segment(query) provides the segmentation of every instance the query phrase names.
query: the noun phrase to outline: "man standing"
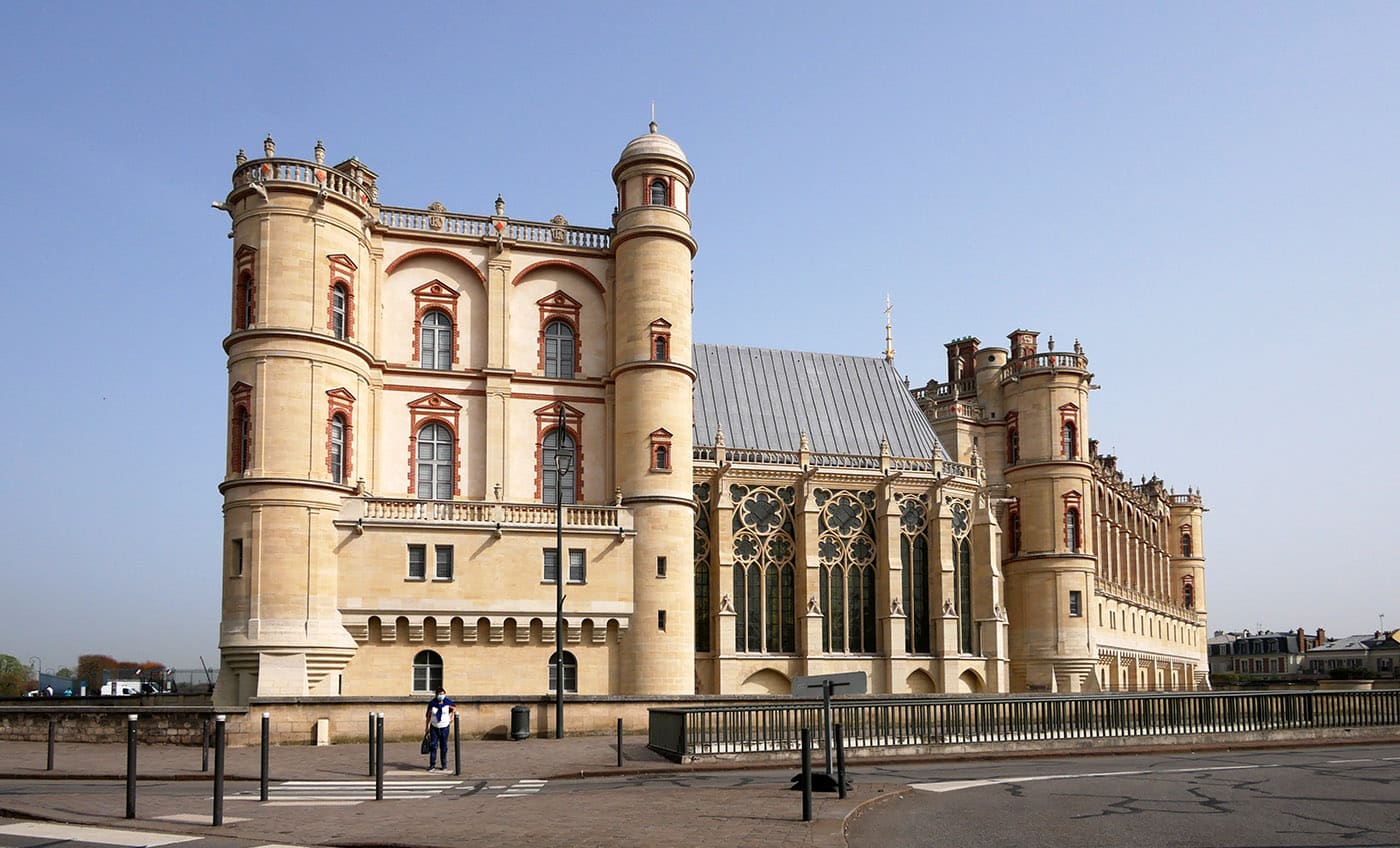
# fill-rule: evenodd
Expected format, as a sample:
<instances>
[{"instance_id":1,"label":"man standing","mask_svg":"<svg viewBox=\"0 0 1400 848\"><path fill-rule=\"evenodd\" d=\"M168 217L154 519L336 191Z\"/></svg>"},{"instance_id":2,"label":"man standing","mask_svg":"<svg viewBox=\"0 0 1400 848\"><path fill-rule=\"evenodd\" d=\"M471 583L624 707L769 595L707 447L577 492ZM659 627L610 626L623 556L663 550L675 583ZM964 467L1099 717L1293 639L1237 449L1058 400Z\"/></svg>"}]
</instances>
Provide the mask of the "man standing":
<instances>
[{"instance_id":1,"label":"man standing","mask_svg":"<svg viewBox=\"0 0 1400 848\"><path fill-rule=\"evenodd\" d=\"M428 705L425 718L425 736L429 737L430 747L429 751L430 761L428 771L436 770L439 752L441 761L441 770L446 771L448 763L447 745L449 732L452 725L455 712L455 703L447 697L443 688L437 688L435 697Z\"/></svg>"}]
</instances>

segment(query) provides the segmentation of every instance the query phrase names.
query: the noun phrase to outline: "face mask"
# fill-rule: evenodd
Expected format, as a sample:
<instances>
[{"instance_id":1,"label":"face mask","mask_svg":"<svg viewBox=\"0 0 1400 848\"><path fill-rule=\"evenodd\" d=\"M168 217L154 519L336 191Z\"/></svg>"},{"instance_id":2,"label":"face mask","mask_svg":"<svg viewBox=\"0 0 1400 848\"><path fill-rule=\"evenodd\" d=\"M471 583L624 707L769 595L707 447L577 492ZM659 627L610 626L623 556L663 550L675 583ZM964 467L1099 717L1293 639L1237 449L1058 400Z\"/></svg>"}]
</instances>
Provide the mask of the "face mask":
<instances>
[{"instance_id":1,"label":"face mask","mask_svg":"<svg viewBox=\"0 0 1400 848\"><path fill-rule=\"evenodd\" d=\"M440 702L445 700L445 696L443 695L436 695L436 700Z\"/></svg>"}]
</instances>

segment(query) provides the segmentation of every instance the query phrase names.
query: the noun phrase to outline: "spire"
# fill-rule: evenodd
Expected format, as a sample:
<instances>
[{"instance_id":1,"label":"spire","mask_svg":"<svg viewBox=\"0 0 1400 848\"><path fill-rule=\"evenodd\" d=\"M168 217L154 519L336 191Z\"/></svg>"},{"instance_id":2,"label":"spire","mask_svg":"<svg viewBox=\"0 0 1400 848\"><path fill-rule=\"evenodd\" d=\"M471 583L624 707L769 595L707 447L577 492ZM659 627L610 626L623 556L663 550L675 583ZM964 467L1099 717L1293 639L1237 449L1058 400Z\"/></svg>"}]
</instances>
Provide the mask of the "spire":
<instances>
[{"instance_id":1,"label":"spire","mask_svg":"<svg viewBox=\"0 0 1400 848\"><path fill-rule=\"evenodd\" d=\"M885 329L886 331L886 344L884 354L885 361L893 363L895 355L895 350L892 339L892 306L888 292L885 299L885 307L884 311L886 319Z\"/></svg>"}]
</instances>

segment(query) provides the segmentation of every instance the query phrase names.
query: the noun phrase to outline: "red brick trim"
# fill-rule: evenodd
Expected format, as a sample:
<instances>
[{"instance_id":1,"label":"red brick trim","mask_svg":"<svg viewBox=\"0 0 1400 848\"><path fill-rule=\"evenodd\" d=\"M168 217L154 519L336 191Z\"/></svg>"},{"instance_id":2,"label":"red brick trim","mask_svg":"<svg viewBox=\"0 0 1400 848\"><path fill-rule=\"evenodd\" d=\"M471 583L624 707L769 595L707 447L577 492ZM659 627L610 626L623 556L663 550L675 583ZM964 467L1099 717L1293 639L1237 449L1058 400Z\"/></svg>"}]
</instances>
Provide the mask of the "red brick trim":
<instances>
[{"instance_id":1,"label":"red brick trim","mask_svg":"<svg viewBox=\"0 0 1400 848\"><path fill-rule=\"evenodd\" d=\"M583 305L562 291L557 291L537 301L539 308L538 345L538 372L544 375L546 359L545 351L546 345L545 333L547 326L557 320L562 321L570 327L574 335L573 368L574 375L581 374L582 340L580 314Z\"/></svg>"},{"instance_id":2,"label":"red brick trim","mask_svg":"<svg viewBox=\"0 0 1400 848\"><path fill-rule=\"evenodd\" d=\"M653 361L671 361L671 323L659 317L650 324L650 332L649 355Z\"/></svg>"},{"instance_id":3,"label":"red brick trim","mask_svg":"<svg viewBox=\"0 0 1400 848\"><path fill-rule=\"evenodd\" d=\"M332 254L327 256L329 267L329 280L327 311L327 329L334 334L334 290L337 285L344 286L346 293L346 311L345 340L354 339L354 328L355 276L358 266L345 254Z\"/></svg>"},{"instance_id":4,"label":"red brick trim","mask_svg":"<svg viewBox=\"0 0 1400 848\"><path fill-rule=\"evenodd\" d=\"M460 323L457 316L457 306L459 293L440 281L435 279L412 290L415 301L415 318L413 327L412 360L421 364L421 331L422 321L428 312L438 310L447 315L452 324L451 343L451 365L460 364Z\"/></svg>"},{"instance_id":5,"label":"red brick trim","mask_svg":"<svg viewBox=\"0 0 1400 848\"><path fill-rule=\"evenodd\" d=\"M1077 491L1071 491L1063 495L1062 523L1063 537L1066 550L1073 552L1076 546L1071 545L1069 534L1069 517L1072 509L1076 518L1076 525L1078 540L1077 550L1082 553L1086 547L1085 542L1086 536L1082 506L1082 495Z\"/></svg>"},{"instance_id":6,"label":"red brick trim","mask_svg":"<svg viewBox=\"0 0 1400 848\"><path fill-rule=\"evenodd\" d=\"M349 391L342 387L327 391L328 411L326 427L326 465L328 474L334 479L331 445L333 419L338 415L342 417L344 424L344 444L342 462L343 467L342 484L346 484L353 478L353 406L355 399Z\"/></svg>"},{"instance_id":7,"label":"red brick trim","mask_svg":"<svg viewBox=\"0 0 1400 848\"><path fill-rule=\"evenodd\" d=\"M559 259L548 259L533 263L516 274L512 281L513 286L521 284L529 274L539 269L552 266L565 268L582 276L594 286L599 293L605 293L606 289L594 274L582 266L570 261Z\"/></svg>"},{"instance_id":8,"label":"red brick trim","mask_svg":"<svg viewBox=\"0 0 1400 848\"><path fill-rule=\"evenodd\" d=\"M649 435L650 441L649 461L651 471L661 471L668 472L672 470L672 444L673 434L663 428L659 428Z\"/></svg>"},{"instance_id":9,"label":"red brick trim","mask_svg":"<svg viewBox=\"0 0 1400 848\"><path fill-rule=\"evenodd\" d=\"M454 261L469 269L482 282L483 286L487 285L487 278L475 265L465 258L455 253L439 248L420 248L406 253L393 260L384 270L385 275L391 274L397 270L405 263L412 259L430 256L440 256Z\"/></svg>"},{"instance_id":10,"label":"red brick trim","mask_svg":"<svg viewBox=\"0 0 1400 848\"><path fill-rule=\"evenodd\" d=\"M575 448L574 475L575 503L582 503L584 472L584 453L581 433L582 429L583 412L567 403L555 402L539 408L534 411L537 427L537 437L535 441L535 501L543 498L543 446L545 435L558 427L560 405L564 407L565 431L573 440Z\"/></svg>"},{"instance_id":11,"label":"red brick trim","mask_svg":"<svg viewBox=\"0 0 1400 848\"><path fill-rule=\"evenodd\" d=\"M459 497L461 493L461 464L462 442L459 431L459 421L462 407L439 394L433 393L407 403L410 414L410 435L408 449L408 495L416 495L416 444L418 432L429 423L440 423L447 427L452 436L454 445L453 470L453 495Z\"/></svg>"},{"instance_id":12,"label":"red brick trim","mask_svg":"<svg viewBox=\"0 0 1400 848\"><path fill-rule=\"evenodd\" d=\"M235 273L233 329L248 329L256 320L256 286L255 269L257 249L247 245L242 245L236 250L234 258Z\"/></svg>"},{"instance_id":13,"label":"red brick trim","mask_svg":"<svg viewBox=\"0 0 1400 848\"><path fill-rule=\"evenodd\" d=\"M1081 434L1079 424L1078 406L1070 402L1059 407L1060 417L1060 426L1056 433L1060 455L1066 458L1079 459L1083 454L1080 447ZM1067 424L1073 428L1073 437L1072 442L1073 454L1072 458L1064 449L1064 429Z\"/></svg>"},{"instance_id":14,"label":"red brick trim","mask_svg":"<svg viewBox=\"0 0 1400 848\"><path fill-rule=\"evenodd\" d=\"M252 393L252 386L241 381L235 383L230 392L230 415L229 470L231 474L241 475L252 467L253 440ZM239 425L240 411L246 416L248 429L246 457L244 453Z\"/></svg>"}]
</instances>

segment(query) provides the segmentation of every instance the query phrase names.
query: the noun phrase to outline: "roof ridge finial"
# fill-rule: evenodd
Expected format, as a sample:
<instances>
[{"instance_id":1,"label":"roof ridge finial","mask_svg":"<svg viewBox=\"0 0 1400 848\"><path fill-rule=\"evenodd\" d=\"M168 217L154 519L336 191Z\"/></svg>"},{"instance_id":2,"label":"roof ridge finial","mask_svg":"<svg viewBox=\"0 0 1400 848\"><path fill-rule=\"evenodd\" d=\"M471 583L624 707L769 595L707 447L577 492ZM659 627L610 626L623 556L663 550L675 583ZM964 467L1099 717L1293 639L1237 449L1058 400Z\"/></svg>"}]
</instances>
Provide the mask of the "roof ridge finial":
<instances>
[{"instance_id":1,"label":"roof ridge finial","mask_svg":"<svg viewBox=\"0 0 1400 848\"><path fill-rule=\"evenodd\" d=\"M655 100L654 97L651 101L651 116L649 124L649 132L653 134L658 133L658 126L656 120Z\"/></svg>"},{"instance_id":2,"label":"roof ridge finial","mask_svg":"<svg viewBox=\"0 0 1400 848\"><path fill-rule=\"evenodd\" d=\"M886 319L885 330L886 328L886 344L884 355L885 361L891 363L894 361L895 351L892 340L892 305L888 291L885 297L885 307L884 311Z\"/></svg>"}]
</instances>

